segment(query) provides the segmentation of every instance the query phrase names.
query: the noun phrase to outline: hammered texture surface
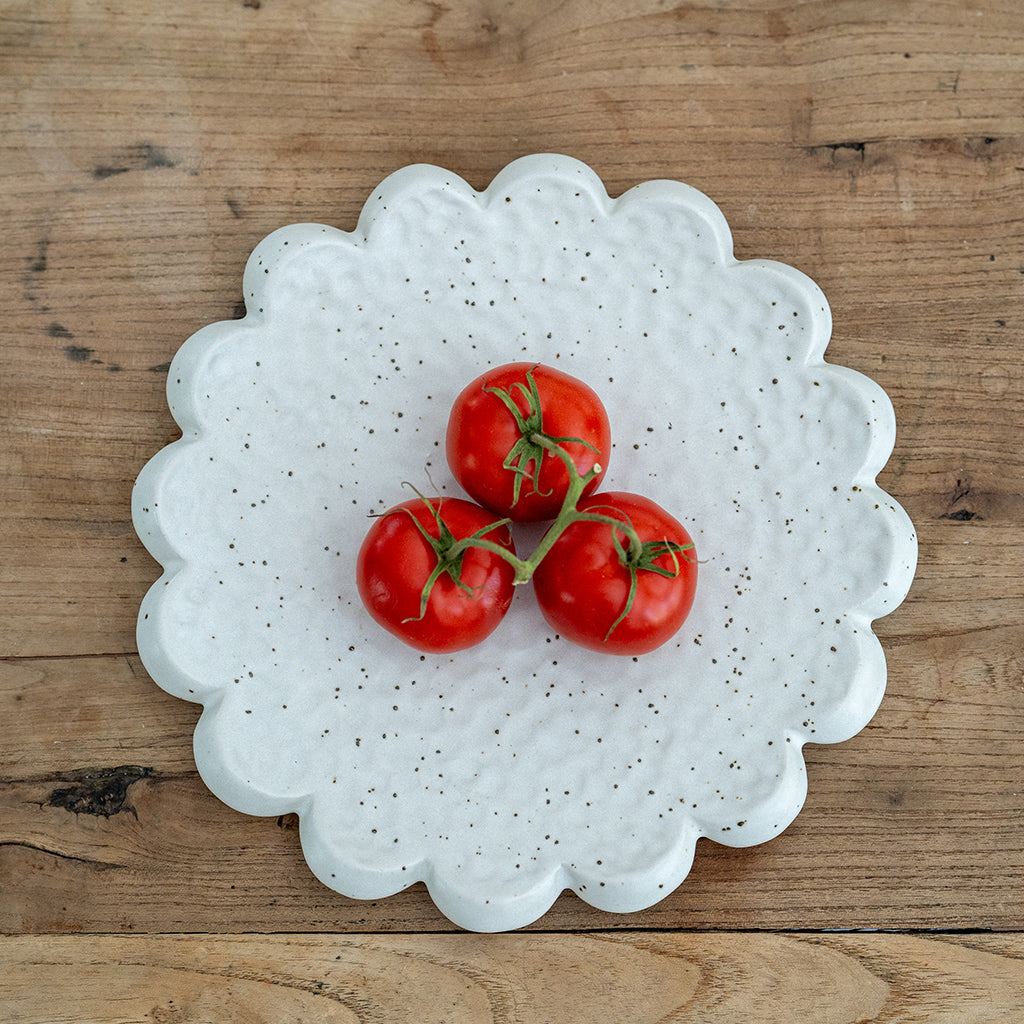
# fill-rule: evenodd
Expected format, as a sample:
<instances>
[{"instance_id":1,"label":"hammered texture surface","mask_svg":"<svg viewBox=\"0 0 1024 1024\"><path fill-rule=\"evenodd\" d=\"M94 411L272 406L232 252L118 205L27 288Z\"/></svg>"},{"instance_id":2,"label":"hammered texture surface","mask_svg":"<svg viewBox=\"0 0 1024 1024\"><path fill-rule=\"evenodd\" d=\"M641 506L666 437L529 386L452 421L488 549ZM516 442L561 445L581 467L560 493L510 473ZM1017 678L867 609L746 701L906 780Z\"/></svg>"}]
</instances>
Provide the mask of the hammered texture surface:
<instances>
[{"instance_id":1,"label":"hammered texture surface","mask_svg":"<svg viewBox=\"0 0 1024 1024\"><path fill-rule=\"evenodd\" d=\"M600 908L628 912L655 903L685 879L700 835L731 845L762 843L792 822L805 797L802 744L845 740L867 724L885 690L885 661L870 622L898 606L913 578L917 541L906 513L873 482L893 448L892 405L873 381L823 360L832 324L826 300L808 277L778 262L734 260L728 226L710 199L678 182L646 182L613 201L590 169L568 158L537 155L512 164L482 193L439 167L406 167L375 189L352 233L314 224L285 227L260 243L245 270L246 318L207 326L185 343L169 370L168 401L184 435L146 465L132 498L136 529L165 570L140 609L139 651L159 686L206 707L196 734L196 761L209 787L230 805L253 814L300 813L303 850L318 878L346 895L376 899L423 879L441 910L467 929L496 930L530 923L567 887ZM420 655L376 628L356 596L353 565L371 515L410 496L403 484L460 495L444 461L443 440L451 400L483 368L522 359L548 363L587 381L609 409L613 440L604 488L642 492L668 509L692 533L702 565L694 610L673 642L636 660L576 650L550 633L525 587L502 626L480 647L446 657ZM522 549L537 538L527 529L517 535Z\"/></svg>"}]
</instances>

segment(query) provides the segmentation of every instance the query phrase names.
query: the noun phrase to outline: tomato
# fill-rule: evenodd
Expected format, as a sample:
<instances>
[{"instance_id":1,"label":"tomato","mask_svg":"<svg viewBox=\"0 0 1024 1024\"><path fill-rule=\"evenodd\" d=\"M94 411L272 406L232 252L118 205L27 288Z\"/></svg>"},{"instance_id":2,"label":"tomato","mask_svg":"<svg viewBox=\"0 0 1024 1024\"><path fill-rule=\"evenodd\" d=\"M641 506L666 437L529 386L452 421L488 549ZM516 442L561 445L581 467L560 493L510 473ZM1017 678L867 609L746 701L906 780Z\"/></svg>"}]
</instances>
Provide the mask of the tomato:
<instances>
[{"instance_id":1,"label":"tomato","mask_svg":"<svg viewBox=\"0 0 1024 1024\"><path fill-rule=\"evenodd\" d=\"M561 445L582 478L598 464L601 468L587 484L585 494L597 489L607 467L611 445L609 419L600 398L588 385L558 370L536 363L518 362L491 369L467 386L456 399L450 414L446 438L446 454L452 474L475 501L501 516L518 521L553 520L559 511L570 484L570 474L559 456L529 440L536 432Z\"/></svg>"},{"instance_id":2,"label":"tomato","mask_svg":"<svg viewBox=\"0 0 1024 1024\"><path fill-rule=\"evenodd\" d=\"M506 525L491 529L498 518L481 507L460 498L415 498L395 506L374 521L364 540L357 558L357 585L360 596L371 617L386 630L416 649L438 653L458 651L479 643L494 631L507 612L513 597L514 566L499 555L480 547L469 547L444 568L444 553L453 543L476 534L514 554L514 543ZM436 575L423 608L422 601L431 576Z\"/></svg>"},{"instance_id":3,"label":"tomato","mask_svg":"<svg viewBox=\"0 0 1024 1024\"><path fill-rule=\"evenodd\" d=\"M536 597L546 621L564 638L586 648L608 654L635 655L652 651L674 636L690 611L696 587L697 563L694 548L674 552L665 550L665 540L684 548L693 542L683 526L658 505L645 497L624 492L605 492L586 497L576 505L581 513L598 513L632 525L646 549L648 568L642 561L631 570L626 552L630 541L624 531L605 522L577 521L568 526L538 564L533 576ZM629 611L624 615L635 576L635 591Z\"/></svg>"}]
</instances>

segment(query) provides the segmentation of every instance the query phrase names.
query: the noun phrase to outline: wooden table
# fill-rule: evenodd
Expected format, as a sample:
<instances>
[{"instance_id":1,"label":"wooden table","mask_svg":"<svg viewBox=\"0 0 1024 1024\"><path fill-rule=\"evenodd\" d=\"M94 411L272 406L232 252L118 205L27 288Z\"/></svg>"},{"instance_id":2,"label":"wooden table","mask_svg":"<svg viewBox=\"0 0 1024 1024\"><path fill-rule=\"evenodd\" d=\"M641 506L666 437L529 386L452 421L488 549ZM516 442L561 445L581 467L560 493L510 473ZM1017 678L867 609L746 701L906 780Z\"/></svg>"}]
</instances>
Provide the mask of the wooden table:
<instances>
[{"instance_id":1,"label":"wooden table","mask_svg":"<svg viewBox=\"0 0 1024 1024\"><path fill-rule=\"evenodd\" d=\"M1024 485L1024 11L1016 0L606 2L181 0L169 5L90 0L10 0L0 8L0 202L3 213L0 417L0 1017L9 1021L631 1021L975 1021L1024 1019ZM921 539L919 570L907 602L875 626L889 658L888 694L872 723L849 743L807 748L810 795L799 819L772 843L739 851L701 842L690 878L654 908L632 915L602 914L567 894L531 929L493 937L461 933L436 911L421 884L377 903L346 900L313 880L300 853L295 817L248 818L220 804L197 778L190 744L198 708L165 695L141 669L133 633L140 599L160 571L133 534L128 511L132 484L144 462L178 435L163 394L168 360L200 325L240 314L241 269L254 244L281 224L316 220L350 230L367 195L388 172L418 160L442 164L481 189L511 159L530 152L564 152L590 163L614 195L647 178L682 179L715 199L733 227L737 256L774 258L801 268L823 287L835 314L829 359L869 374L891 395L900 425L896 449L879 481L911 514Z\"/></svg>"}]
</instances>

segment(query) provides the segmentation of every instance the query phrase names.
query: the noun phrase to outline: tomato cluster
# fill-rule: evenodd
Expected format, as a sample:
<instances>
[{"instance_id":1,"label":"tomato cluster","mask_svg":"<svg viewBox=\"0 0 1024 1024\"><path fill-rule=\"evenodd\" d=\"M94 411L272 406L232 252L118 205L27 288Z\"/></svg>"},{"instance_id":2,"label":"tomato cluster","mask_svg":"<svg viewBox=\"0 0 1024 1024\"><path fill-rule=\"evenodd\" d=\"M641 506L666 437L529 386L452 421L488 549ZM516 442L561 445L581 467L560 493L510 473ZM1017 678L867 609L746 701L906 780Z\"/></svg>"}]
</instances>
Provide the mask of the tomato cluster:
<instances>
[{"instance_id":1,"label":"tomato cluster","mask_svg":"<svg viewBox=\"0 0 1024 1024\"><path fill-rule=\"evenodd\" d=\"M374 620L398 638L421 651L452 652L478 644L495 630L510 606L515 586L533 579L535 595L545 620L567 640L604 654L639 655L659 647L677 632L693 604L698 569L693 542L685 528L662 508L643 496L620 491L598 492L611 444L609 421L600 397L587 385L557 369L522 361L493 369L472 382L456 398L445 435L449 469L473 501L447 497L410 499L377 516L358 554L357 583L361 599ZM551 525L528 558L519 557L508 524L550 521Z\"/></svg>"}]
</instances>

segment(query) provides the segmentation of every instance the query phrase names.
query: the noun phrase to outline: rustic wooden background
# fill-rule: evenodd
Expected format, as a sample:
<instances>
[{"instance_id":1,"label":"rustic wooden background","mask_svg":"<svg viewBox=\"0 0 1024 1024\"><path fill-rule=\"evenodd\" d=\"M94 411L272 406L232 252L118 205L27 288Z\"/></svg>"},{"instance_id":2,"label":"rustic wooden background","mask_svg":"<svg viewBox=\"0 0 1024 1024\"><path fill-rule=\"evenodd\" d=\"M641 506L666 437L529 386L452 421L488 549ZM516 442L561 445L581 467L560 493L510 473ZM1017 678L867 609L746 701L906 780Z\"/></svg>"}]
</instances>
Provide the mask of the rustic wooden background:
<instances>
[{"instance_id":1,"label":"rustic wooden background","mask_svg":"<svg viewBox=\"0 0 1024 1024\"><path fill-rule=\"evenodd\" d=\"M317 0L177 0L6 0L0 6L0 707L0 1018L8 1022L97 1021L621 1022L809 1020L813 1022L1024 1020L1024 472L1024 10L1018 0ZM252 246L275 227L304 220L352 228L363 200L384 175L412 161L438 162L481 188L513 157L545 150L586 160L616 194L646 178L679 178L711 195L733 226L737 256L782 259L811 275L830 297L836 325L829 358L873 376L893 398L900 428L896 450L880 480L916 521L921 543L919 572L906 604L876 625L889 657L889 690L875 721L849 743L807 749L810 797L796 824L769 845L737 851L701 842L690 878L658 906L631 916L604 915L567 894L531 929L497 937L459 933L434 909L421 885L383 902L352 902L321 887L303 865L294 818L250 819L219 804L197 778L190 746L197 709L167 696L145 675L135 652L135 612L159 570L134 537L129 518L131 484L145 461L177 435L163 398L167 361L198 326L239 314L242 266Z\"/></svg>"}]
</instances>

